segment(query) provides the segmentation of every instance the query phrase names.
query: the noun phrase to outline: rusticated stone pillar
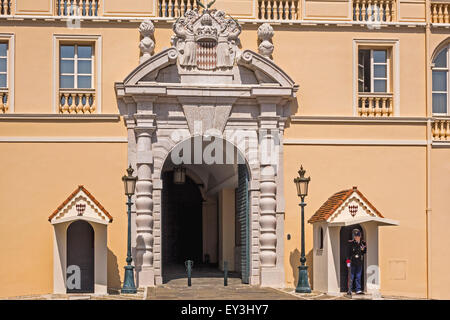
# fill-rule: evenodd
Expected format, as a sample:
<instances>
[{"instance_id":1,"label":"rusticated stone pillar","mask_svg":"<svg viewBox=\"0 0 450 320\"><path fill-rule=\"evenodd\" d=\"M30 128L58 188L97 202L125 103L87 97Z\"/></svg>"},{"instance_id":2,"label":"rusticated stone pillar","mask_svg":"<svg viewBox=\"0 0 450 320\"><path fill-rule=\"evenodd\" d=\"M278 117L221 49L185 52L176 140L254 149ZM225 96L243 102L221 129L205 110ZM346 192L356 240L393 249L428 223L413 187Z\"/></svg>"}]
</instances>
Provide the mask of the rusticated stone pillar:
<instances>
[{"instance_id":1,"label":"rusticated stone pillar","mask_svg":"<svg viewBox=\"0 0 450 320\"><path fill-rule=\"evenodd\" d=\"M261 165L260 188L260 257L261 267L276 267L276 257L277 259L276 250L277 239L276 230L276 193L275 172L273 166L269 165Z\"/></svg>"},{"instance_id":2,"label":"rusticated stone pillar","mask_svg":"<svg viewBox=\"0 0 450 320\"><path fill-rule=\"evenodd\" d=\"M283 264L277 263L277 243L280 236L284 236L278 233L283 230L277 227L277 185L276 185L279 162L280 145L278 124L279 118L277 114L277 105L281 99L274 97L259 97L258 101L260 105L259 130L260 178L260 216L259 220L260 228L260 255L261 277L261 286L284 287L284 275Z\"/></svg>"},{"instance_id":3,"label":"rusticated stone pillar","mask_svg":"<svg viewBox=\"0 0 450 320\"><path fill-rule=\"evenodd\" d=\"M154 286L153 253L153 199L152 195L153 191L152 176L153 159L151 150L154 127L140 125L141 120L147 123L146 119L141 119L137 118L137 126L135 129L137 140L137 160L136 162L138 179L136 185L136 262L137 282L139 287Z\"/></svg>"}]
</instances>

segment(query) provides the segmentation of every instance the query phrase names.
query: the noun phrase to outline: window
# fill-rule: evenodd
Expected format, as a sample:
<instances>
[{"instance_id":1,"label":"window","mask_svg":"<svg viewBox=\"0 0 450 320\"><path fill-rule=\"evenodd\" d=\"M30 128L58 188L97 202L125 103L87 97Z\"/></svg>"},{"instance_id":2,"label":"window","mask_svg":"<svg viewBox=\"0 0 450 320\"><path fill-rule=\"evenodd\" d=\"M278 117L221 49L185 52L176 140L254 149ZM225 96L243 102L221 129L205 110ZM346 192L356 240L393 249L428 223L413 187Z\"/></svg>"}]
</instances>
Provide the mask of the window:
<instances>
[{"instance_id":1,"label":"window","mask_svg":"<svg viewBox=\"0 0 450 320\"><path fill-rule=\"evenodd\" d=\"M365 92L368 93L385 93L389 92L389 67L388 50L382 49L360 49L358 52L358 91L361 93Z\"/></svg>"},{"instance_id":2,"label":"window","mask_svg":"<svg viewBox=\"0 0 450 320\"><path fill-rule=\"evenodd\" d=\"M433 61L432 70L432 112L435 114L448 114L448 57L449 51L447 46L439 52L436 56Z\"/></svg>"},{"instance_id":3,"label":"window","mask_svg":"<svg viewBox=\"0 0 450 320\"><path fill-rule=\"evenodd\" d=\"M7 88L8 86L8 43L0 43L0 88Z\"/></svg>"},{"instance_id":4,"label":"window","mask_svg":"<svg viewBox=\"0 0 450 320\"><path fill-rule=\"evenodd\" d=\"M89 89L93 88L93 45L70 45L62 44L60 47L60 89Z\"/></svg>"}]
</instances>

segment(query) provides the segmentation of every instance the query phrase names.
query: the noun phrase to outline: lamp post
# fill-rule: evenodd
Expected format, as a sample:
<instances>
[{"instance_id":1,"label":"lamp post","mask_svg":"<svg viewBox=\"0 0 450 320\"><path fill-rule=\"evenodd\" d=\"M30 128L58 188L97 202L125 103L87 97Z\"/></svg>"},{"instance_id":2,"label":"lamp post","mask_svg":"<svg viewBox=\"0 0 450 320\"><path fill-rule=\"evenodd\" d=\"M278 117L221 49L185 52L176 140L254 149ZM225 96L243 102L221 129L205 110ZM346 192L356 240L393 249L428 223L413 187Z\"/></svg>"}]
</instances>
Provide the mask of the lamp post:
<instances>
[{"instance_id":1,"label":"lamp post","mask_svg":"<svg viewBox=\"0 0 450 320\"><path fill-rule=\"evenodd\" d=\"M125 271L123 287L121 290L121 293L136 293L137 291L134 281L134 266L130 264L132 263L131 250L131 207L132 205L131 198L135 192L135 189L137 178L132 176L133 170L131 164L127 170L128 175L122 176L122 181L124 182L125 194L128 199L127 203L128 209L128 220L127 243L127 257L126 259L127 265L124 267Z\"/></svg>"},{"instance_id":2,"label":"lamp post","mask_svg":"<svg viewBox=\"0 0 450 320\"><path fill-rule=\"evenodd\" d=\"M295 291L298 293L311 293L311 289L309 285L307 267L305 264L306 260L305 253L304 215L304 208L306 204L304 200L308 193L308 185L310 181L310 177L305 178L305 171L302 166L298 172L300 177L295 178L294 182L297 188L297 193L301 200L300 207L301 205L301 256L300 260L301 264L298 268L299 268L299 274L298 283Z\"/></svg>"}]
</instances>

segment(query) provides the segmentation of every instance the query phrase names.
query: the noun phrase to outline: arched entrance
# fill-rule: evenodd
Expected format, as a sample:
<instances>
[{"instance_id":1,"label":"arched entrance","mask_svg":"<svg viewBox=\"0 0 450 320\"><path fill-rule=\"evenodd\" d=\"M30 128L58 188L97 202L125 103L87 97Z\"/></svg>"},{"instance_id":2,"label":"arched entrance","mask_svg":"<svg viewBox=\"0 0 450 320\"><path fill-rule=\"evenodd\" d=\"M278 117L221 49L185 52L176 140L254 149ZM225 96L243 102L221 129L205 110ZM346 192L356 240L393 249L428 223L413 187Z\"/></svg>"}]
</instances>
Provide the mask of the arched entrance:
<instances>
[{"instance_id":1,"label":"arched entrance","mask_svg":"<svg viewBox=\"0 0 450 320\"><path fill-rule=\"evenodd\" d=\"M250 244L249 179L248 168L243 156L233 144L219 137L209 137L204 140L202 136L195 136L182 141L173 148L165 159L161 174L162 180L161 205L161 242L163 283L177 278L186 277L184 266L186 260L194 261L193 277L223 277L222 272L226 263L230 277L240 277L243 283L249 283L250 265ZM180 180L175 171L184 173L184 178ZM216 157L214 161L210 161L212 157Z\"/></svg>"},{"instance_id":2,"label":"arched entrance","mask_svg":"<svg viewBox=\"0 0 450 320\"><path fill-rule=\"evenodd\" d=\"M78 266L80 271L80 288L67 288L67 293L94 293L94 230L88 222L82 220L78 220L70 224L67 230L67 269L71 266Z\"/></svg>"},{"instance_id":3,"label":"arched entrance","mask_svg":"<svg viewBox=\"0 0 450 320\"><path fill-rule=\"evenodd\" d=\"M346 264L346 260L348 253L348 249L349 243L352 239L352 230L356 229L360 230L361 234L361 239L365 240L364 230L359 224L353 225L341 227L340 232L340 292L348 292L348 269ZM366 268L364 267L366 260L364 256L363 271L361 275L361 290L365 292L365 272ZM351 289L354 290L355 283Z\"/></svg>"}]
</instances>

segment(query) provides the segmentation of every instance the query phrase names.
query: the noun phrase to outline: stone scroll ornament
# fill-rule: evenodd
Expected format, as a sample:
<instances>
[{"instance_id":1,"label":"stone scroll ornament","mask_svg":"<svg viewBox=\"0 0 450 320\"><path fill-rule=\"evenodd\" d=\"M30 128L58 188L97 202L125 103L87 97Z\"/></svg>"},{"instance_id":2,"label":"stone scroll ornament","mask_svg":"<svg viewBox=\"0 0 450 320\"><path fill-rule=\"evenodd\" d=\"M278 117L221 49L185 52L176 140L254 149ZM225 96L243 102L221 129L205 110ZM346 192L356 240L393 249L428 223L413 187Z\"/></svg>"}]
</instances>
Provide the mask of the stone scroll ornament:
<instances>
[{"instance_id":1,"label":"stone scroll ornament","mask_svg":"<svg viewBox=\"0 0 450 320\"><path fill-rule=\"evenodd\" d=\"M140 42L139 47L141 51L142 54L140 58L140 63L142 63L148 60L152 55L154 51L155 45L155 44L152 38L154 34L155 29L153 23L149 20L144 20L140 25L139 27L139 31L142 37L142 39Z\"/></svg>"},{"instance_id":2,"label":"stone scroll ornament","mask_svg":"<svg viewBox=\"0 0 450 320\"><path fill-rule=\"evenodd\" d=\"M196 9L188 9L183 16L177 19L173 26L174 35L172 38L172 45L176 48L179 53L179 64L182 69L191 70L229 70L235 65L236 58L239 53L238 45L241 28L237 21L232 18L226 17L225 11L219 10L209 10L215 1L205 4L197 1L198 6L204 9L201 13Z\"/></svg>"}]
</instances>

